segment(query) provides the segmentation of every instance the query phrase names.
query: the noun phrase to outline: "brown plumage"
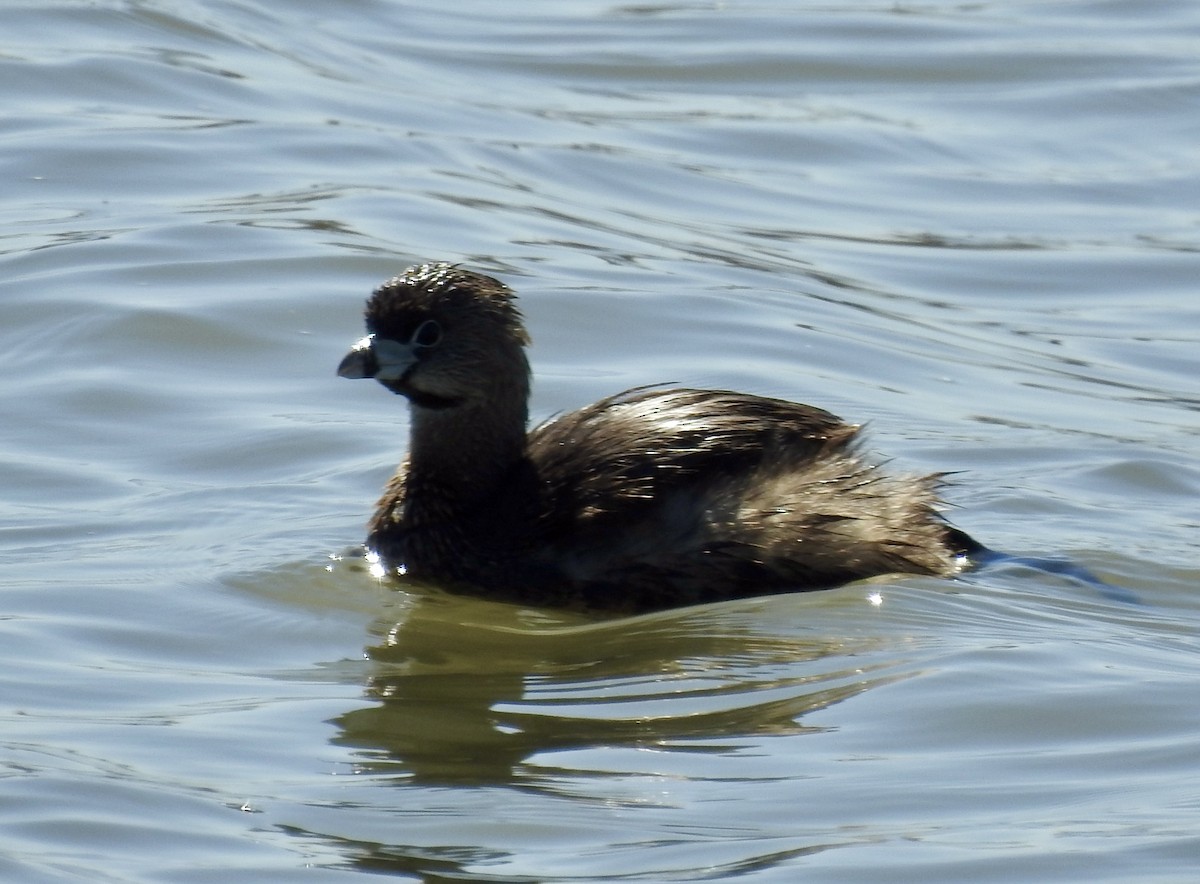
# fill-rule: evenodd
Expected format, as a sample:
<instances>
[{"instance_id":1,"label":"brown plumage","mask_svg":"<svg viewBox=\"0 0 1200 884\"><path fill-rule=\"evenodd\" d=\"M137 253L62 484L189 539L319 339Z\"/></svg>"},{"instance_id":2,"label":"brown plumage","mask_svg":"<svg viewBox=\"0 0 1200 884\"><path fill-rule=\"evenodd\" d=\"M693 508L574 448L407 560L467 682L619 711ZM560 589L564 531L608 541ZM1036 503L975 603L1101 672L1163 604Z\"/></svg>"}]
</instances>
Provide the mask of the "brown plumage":
<instances>
[{"instance_id":1,"label":"brown plumage","mask_svg":"<svg viewBox=\"0 0 1200 884\"><path fill-rule=\"evenodd\" d=\"M896 477L859 455L857 428L816 407L728 391L646 387L625 391L526 431L530 373L523 347L529 342L511 290L493 278L442 263L411 267L376 290L366 306L367 337L357 343L338 368L343 377L372 378L409 399L412 417L410 451L379 503L366 540L391 570L450 589L531 604L628 611L649 610L758 594L823 588L886 573L954 575L980 546L936 515L938 477Z\"/></svg>"}]
</instances>

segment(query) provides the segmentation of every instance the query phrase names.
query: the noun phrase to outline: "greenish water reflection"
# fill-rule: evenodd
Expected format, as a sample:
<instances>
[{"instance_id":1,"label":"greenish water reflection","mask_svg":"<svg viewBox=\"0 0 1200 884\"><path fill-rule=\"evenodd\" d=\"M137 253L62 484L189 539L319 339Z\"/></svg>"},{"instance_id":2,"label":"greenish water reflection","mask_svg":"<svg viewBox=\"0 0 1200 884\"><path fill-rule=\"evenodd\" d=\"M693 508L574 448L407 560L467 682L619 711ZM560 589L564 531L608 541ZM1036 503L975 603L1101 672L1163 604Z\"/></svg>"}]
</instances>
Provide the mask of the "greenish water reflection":
<instances>
[{"instance_id":1,"label":"greenish water reflection","mask_svg":"<svg viewBox=\"0 0 1200 884\"><path fill-rule=\"evenodd\" d=\"M725 743L751 736L807 733L802 716L903 676L895 670L900 661L886 650L895 642L879 637L842 638L789 626L778 634L764 632L762 623L748 616L754 603L732 603L603 622L442 595L413 596L402 620L377 622L372 630L379 640L366 649L371 662L366 691L373 703L338 717L339 744L359 749L363 769L423 782L554 786L523 765L542 753L594 747L655 747L719 753Z\"/></svg>"}]
</instances>

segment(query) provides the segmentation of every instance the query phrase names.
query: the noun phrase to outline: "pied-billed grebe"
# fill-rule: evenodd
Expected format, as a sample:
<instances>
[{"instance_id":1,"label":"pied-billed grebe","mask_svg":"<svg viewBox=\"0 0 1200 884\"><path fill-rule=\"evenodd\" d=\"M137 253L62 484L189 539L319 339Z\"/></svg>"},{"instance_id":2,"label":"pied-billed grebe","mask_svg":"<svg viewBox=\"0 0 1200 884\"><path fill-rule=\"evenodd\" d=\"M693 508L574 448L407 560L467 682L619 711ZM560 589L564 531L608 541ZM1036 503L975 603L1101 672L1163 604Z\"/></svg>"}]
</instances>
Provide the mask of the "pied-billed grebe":
<instances>
[{"instance_id":1,"label":"pied-billed grebe","mask_svg":"<svg viewBox=\"0 0 1200 884\"><path fill-rule=\"evenodd\" d=\"M340 363L338 374L348 378L373 378L411 403L410 451L378 504L366 542L392 571L453 590L526 603L627 611L648 610L753 595L823 588L887 573L954 575L980 546L936 515L938 477L892 477L858 454L858 428L816 407L727 391L647 387L631 389L526 431L530 372L524 349L529 340L510 289L496 279L443 263L413 266L375 291L365 310L367 333Z\"/></svg>"}]
</instances>

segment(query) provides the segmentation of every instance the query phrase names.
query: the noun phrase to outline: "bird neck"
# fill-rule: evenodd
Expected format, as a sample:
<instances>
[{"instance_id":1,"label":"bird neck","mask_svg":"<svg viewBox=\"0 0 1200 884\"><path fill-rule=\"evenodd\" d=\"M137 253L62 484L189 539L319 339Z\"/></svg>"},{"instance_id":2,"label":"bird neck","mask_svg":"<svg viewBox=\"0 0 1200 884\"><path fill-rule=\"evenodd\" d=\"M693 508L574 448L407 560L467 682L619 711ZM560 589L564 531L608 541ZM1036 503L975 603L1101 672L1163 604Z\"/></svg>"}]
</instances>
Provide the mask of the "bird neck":
<instances>
[{"instance_id":1,"label":"bird neck","mask_svg":"<svg viewBox=\"0 0 1200 884\"><path fill-rule=\"evenodd\" d=\"M459 503L468 506L489 495L525 455L526 439L528 379L526 374L520 382L496 385L483 396L459 405L440 409L411 405L412 421L407 485L414 491L424 488L445 498L439 502L447 507Z\"/></svg>"}]
</instances>

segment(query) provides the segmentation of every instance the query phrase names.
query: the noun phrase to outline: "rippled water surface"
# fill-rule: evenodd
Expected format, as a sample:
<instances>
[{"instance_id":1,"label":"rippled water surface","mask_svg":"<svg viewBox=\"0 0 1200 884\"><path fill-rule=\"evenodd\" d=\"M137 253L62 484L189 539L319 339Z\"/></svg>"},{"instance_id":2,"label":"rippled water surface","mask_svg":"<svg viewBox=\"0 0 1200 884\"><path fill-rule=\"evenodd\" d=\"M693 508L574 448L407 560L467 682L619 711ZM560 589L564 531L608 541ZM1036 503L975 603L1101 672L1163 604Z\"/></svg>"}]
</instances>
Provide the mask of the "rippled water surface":
<instances>
[{"instance_id":1,"label":"rippled water surface","mask_svg":"<svg viewBox=\"0 0 1200 884\"><path fill-rule=\"evenodd\" d=\"M462 3L98 2L6 4L0 34L0 410L0 880L19 882L323 881L374 873L412 881L1193 881L1200 866L1198 583L1200 376L1200 6L1190 2L984 2ZM1110 591L1013 560L949 581L914 577L607 621L382 585L344 558L405 444L406 413L383 389L334 377L370 288L415 260L453 260L498 275L519 290L534 338L537 419L631 385L668 380L807 400L872 426L874 447L898 469L954 471L952 519L993 548L1084 565L1113 585Z\"/></svg>"}]
</instances>

